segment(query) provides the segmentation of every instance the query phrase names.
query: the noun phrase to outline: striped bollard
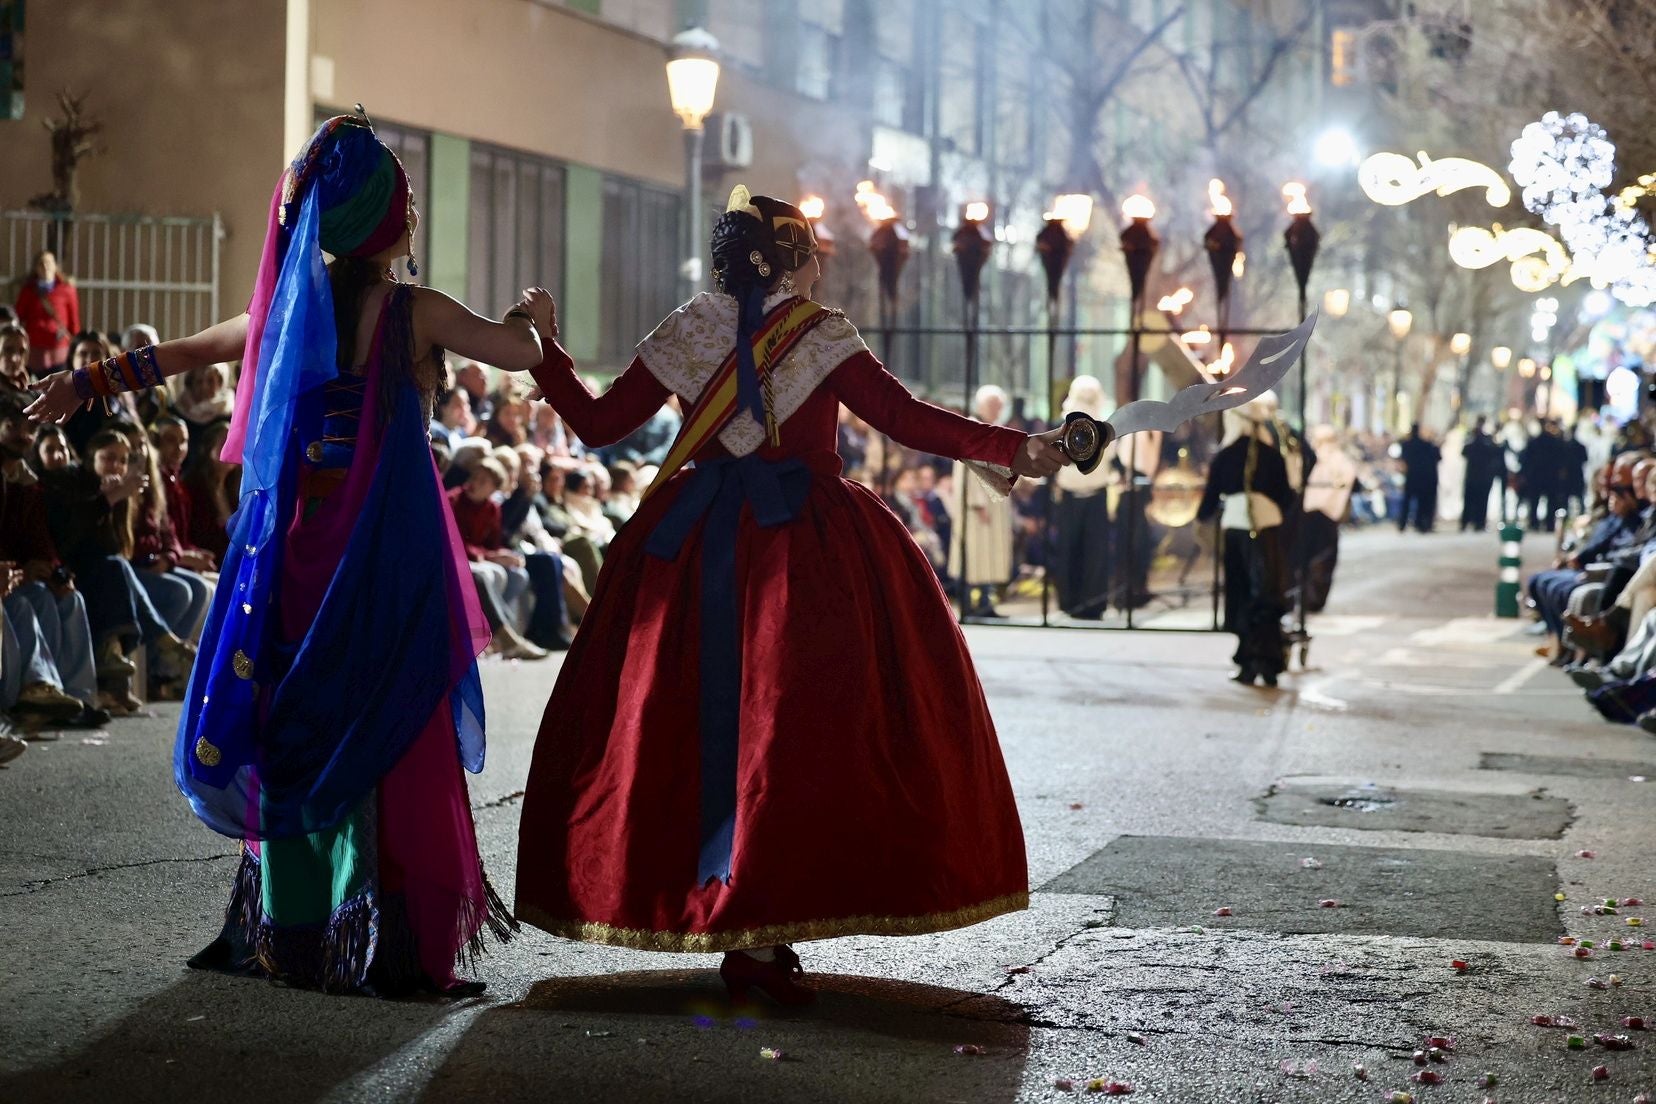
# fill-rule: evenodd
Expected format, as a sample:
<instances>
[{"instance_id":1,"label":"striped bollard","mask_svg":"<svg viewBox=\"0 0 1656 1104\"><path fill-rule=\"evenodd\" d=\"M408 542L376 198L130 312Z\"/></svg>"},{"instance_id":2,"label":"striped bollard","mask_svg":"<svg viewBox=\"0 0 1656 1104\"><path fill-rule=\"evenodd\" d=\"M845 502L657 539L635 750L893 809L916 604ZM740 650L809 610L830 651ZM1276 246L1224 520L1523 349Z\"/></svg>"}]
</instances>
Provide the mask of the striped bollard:
<instances>
[{"instance_id":1,"label":"striped bollard","mask_svg":"<svg viewBox=\"0 0 1656 1104\"><path fill-rule=\"evenodd\" d=\"M1507 523L1500 528L1500 550L1498 579L1495 590L1495 615L1501 618L1518 618L1520 610L1519 600L1521 581L1521 543L1523 531L1517 524Z\"/></svg>"}]
</instances>

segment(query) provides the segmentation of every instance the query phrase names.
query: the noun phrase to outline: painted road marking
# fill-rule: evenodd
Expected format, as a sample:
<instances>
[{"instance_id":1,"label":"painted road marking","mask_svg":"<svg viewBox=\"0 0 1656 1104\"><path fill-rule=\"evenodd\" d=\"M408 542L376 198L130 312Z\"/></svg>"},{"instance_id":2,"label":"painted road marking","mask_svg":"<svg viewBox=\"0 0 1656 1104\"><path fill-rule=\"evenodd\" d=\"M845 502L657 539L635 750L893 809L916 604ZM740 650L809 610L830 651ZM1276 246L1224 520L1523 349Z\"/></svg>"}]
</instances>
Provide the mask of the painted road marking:
<instances>
[{"instance_id":1,"label":"painted road marking","mask_svg":"<svg viewBox=\"0 0 1656 1104\"><path fill-rule=\"evenodd\" d=\"M1509 695L1514 693L1538 673L1550 665L1548 660L1539 657L1533 659L1495 686L1492 692L1497 695Z\"/></svg>"}]
</instances>

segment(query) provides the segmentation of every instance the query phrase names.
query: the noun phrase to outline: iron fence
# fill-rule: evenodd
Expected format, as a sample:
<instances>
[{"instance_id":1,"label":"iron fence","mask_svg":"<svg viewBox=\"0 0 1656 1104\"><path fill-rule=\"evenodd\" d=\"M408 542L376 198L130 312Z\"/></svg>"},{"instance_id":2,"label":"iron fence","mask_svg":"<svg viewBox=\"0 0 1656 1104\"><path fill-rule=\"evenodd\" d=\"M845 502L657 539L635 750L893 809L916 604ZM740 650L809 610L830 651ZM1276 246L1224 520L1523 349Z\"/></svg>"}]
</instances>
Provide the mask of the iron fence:
<instances>
[{"instance_id":1,"label":"iron fence","mask_svg":"<svg viewBox=\"0 0 1656 1104\"><path fill-rule=\"evenodd\" d=\"M29 273L40 250L51 249L78 289L83 326L111 332L140 322L155 326L164 340L196 332L220 319L220 247L224 232L220 215L198 218L135 215L75 214L61 215L30 211L0 212L0 285L12 299Z\"/></svg>"}]
</instances>

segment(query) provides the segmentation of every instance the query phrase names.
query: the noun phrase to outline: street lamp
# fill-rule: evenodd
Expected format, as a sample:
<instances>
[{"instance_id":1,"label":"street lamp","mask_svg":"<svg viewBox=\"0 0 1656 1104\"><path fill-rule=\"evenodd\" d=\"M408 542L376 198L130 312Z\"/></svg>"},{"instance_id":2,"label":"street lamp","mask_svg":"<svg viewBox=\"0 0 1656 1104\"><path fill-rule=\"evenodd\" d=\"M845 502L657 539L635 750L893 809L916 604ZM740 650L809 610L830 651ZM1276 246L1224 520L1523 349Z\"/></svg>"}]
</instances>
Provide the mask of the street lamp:
<instances>
[{"instance_id":1,"label":"street lamp","mask_svg":"<svg viewBox=\"0 0 1656 1104\"><path fill-rule=\"evenodd\" d=\"M1399 430L1398 420L1401 410L1403 357L1404 345L1412 327L1412 312L1398 305L1388 315L1388 327L1395 340L1394 378L1388 405L1388 420L1393 431Z\"/></svg>"},{"instance_id":2,"label":"street lamp","mask_svg":"<svg viewBox=\"0 0 1656 1104\"><path fill-rule=\"evenodd\" d=\"M1351 302L1351 290L1344 288L1334 288L1326 291L1323 298L1323 311L1332 318L1339 319L1345 317L1349 310Z\"/></svg>"},{"instance_id":3,"label":"street lamp","mask_svg":"<svg viewBox=\"0 0 1656 1104\"><path fill-rule=\"evenodd\" d=\"M1159 248L1159 239L1151 225L1156 210L1153 203L1146 195L1136 194L1126 198L1121 212L1129 221L1118 237L1129 276L1131 296L1130 356L1127 401L1138 400L1143 306L1147 278ZM1126 445L1126 491L1118 506L1118 517L1125 512L1125 559L1127 575L1123 592L1126 596L1126 628L1132 629L1134 610L1148 575L1148 563L1140 553L1137 542L1139 527L1148 523L1143 516L1145 501L1138 482L1139 470L1136 459L1137 437L1131 436Z\"/></svg>"},{"instance_id":4,"label":"street lamp","mask_svg":"<svg viewBox=\"0 0 1656 1104\"><path fill-rule=\"evenodd\" d=\"M1513 351L1510 347L1502 346L1494 346L1490 352L1491 366L1498 372L1503 372L1512 364Z\"/></svg>"},{"instance_id":5,"label":"street lamp","mask_svg":"<svg viewBox=\"0 0 1656 1104\"><path fill-rule=\"evenodd\" d=\"M702 27L691 27L674 38L666 67L671 105L683 125L686 166L686 209L682 275L690 298L701 288L702 156L705 118L712 112L720 71L717 55L719 46L715 37Z\"/></svg>"}]
</instances>

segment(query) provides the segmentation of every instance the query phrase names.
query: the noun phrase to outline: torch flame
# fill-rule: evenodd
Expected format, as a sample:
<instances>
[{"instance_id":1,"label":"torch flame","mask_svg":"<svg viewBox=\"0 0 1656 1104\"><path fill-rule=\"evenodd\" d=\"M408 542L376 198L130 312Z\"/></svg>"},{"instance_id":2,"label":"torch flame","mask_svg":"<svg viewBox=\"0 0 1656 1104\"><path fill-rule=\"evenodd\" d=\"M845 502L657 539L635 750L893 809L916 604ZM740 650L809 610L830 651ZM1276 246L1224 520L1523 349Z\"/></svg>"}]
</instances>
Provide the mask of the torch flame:
<instances>
[{"instance_id":1,"label":"torch flame","mask_svg":"<svg viewBox=\"0 0 1656 1104\"><path fill-rule=\"evenodd\" d=\"M1226 192L1224 183L1219 178L1212 178L1208 186L1208 192L1212 216L1217 218L1231 216L1233 212L1233 204Z\"/></svg>"},{"instance_id":2,"label":"torch flame","mask_svg":"<svg viewBox=\"0 0 1656 1104\"><path fill-rule=\"evenodd\" d=\"M826 205L824 200L821 196L812 195L803 199L799 205L801 211L807 219L814 222L820 220L824 217Z\"/></svg>"},{"instance_id":3,"label":"torch flame","mask_svg":"<svg viewBox=\"0 0 1656 1104\"><path fill-rule=\"evenodd\" d=\"M1291 215L1308 215L1312 213L1312 209L1307 197L1307 190L1304 184L1296 182L1289 182L1282 187L1282 194L1287 203L1287 212Z\"/></svg>"},{"instance_id":4,"label":"torch flame","mask_svg":"<svg viewBox=\"0 0 1656 1104\"><path fill-rule=\"evenodd\" d=\"M1176 314L1182 311L1194 298L1194 292L1187 287L1181 287L1176 292L1162 297L1158 302L1157 309L1166 312Z\"/></svg>"},{"instance_id":5,"label":"torch flame","mask_svg":"<svg viewBox=\"0 0 1656 1104\"><path fill-rule=\"evenodd\" d=\"M967 204L965 210L965 220L973 222L983 222L989 218L989 205L985 202L975 201Z\"/></svg>"},{"instance_id":6,"label":"torch flame","mask_svg":"<svg viewBox=\"0 0 1656 1104\"><path fill-rule=\"evenodd\" d=\"M884 196L876 190L872 181L864 180L857 185L855 201L868 219L876 224L892 220L897 217L897 213Z\"/></svg>"},{"instance_id":7,"label":"torch flame","mask_svg":"<svg viewBox=\"0 0 1656 1104\"><path fill-rule=\"evenodd\" d=\"M1212 366L1212 374L1216 377L1223 377L1229 374L1234 365L1235 355L1234 345L1230 342L1225 342L1218 358Z\"/></svg>"},{"instance_id":8,"label":"torch flame","mask_svg":"<svg viewBox=\"0 0 1656 1104\"><path fill-rule=\"evenodd\" d=\"M1156 209L1150 198L1142 194L1134 194L1123 201L1122 212L1127 219L1152 219L1155 215Z\"/></svg>"}]
</instances>

